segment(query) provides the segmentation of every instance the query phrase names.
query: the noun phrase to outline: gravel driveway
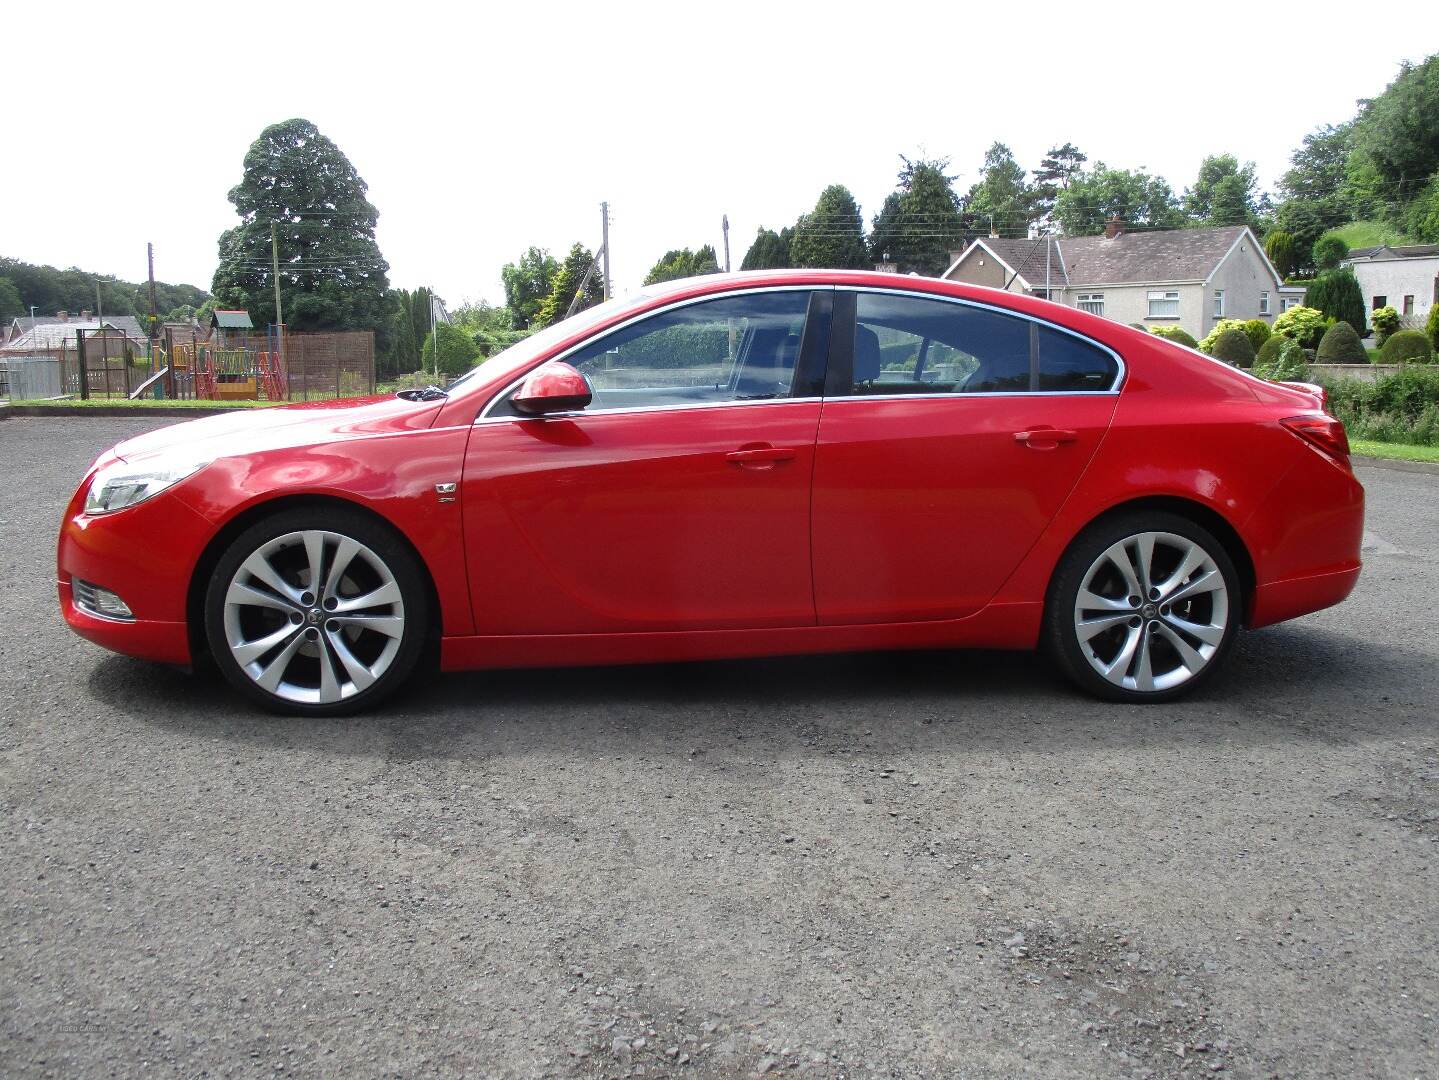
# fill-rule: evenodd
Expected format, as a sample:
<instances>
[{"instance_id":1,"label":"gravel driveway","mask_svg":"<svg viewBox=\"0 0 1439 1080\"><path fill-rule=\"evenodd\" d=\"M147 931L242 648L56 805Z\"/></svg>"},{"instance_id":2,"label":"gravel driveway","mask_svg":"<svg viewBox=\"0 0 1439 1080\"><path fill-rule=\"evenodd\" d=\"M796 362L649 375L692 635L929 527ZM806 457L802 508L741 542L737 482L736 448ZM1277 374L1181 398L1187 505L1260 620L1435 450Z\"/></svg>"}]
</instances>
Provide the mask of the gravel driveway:
<instances>
[{"instance_id":1,"label":"gravel driveway","mask_svg":"<svg viewBox=\"0 0 1439 1080\"><path fill-rule=\"evenodd\" d=\"M1439 1074L1439 475L1361 469L1370 497L1369 564L1355 597L1338 609L1242 637L1227 669L1200 698L1167 707L1125 708L1080 698L1030 655L928 653L440 677L374 715L342 721L285 720L253 712L215 682L110 655L67 632L55 608L53 549L60 508L92 456L119 439L162 422L65 418L0 422L0 567L0 798L5 808L0 866L0 1071L9 1076L506 1076L1189 1077L1432 1077Z\"/></svg>"}]
</instances>

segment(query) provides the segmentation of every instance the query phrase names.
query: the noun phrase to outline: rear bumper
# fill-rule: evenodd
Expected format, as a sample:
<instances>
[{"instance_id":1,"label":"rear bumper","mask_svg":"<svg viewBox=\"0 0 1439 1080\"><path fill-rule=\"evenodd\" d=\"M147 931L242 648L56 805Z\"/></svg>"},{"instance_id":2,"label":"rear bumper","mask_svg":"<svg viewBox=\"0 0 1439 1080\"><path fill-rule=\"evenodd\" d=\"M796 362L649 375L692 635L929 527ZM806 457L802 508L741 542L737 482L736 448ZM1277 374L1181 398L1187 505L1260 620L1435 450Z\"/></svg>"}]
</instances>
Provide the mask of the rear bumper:
<instances>
[{"instance_id":1,"label":"rear bumper","mask_svg":"<svg viewBox=\"0 0 1439 1080\"><path fill-rule=\"evenodd\" d=\"M1357 563L1353 568L1300 577L1259 585L1255 590L1249 621L1250 628L1266 626L1338 604L1350 595L1359 579L1361 568Z\"/></svg>"}]
</instances>

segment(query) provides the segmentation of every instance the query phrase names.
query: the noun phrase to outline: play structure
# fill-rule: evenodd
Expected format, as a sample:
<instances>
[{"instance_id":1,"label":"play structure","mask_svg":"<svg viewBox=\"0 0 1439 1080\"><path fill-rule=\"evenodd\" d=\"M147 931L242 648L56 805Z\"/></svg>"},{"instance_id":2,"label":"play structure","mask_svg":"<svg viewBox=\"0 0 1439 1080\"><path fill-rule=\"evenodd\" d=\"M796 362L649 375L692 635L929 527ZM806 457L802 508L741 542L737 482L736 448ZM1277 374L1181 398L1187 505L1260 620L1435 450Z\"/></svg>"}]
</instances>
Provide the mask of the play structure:
<instances>
[{"instance_id":1,"label":"play structure","mask_svg":"<svg viewBox=\"0 0 1439 1080\"><path fill-rule=\"evenodd\" d=\"M164 345L155 345L151 374L128 394L132 398L284 401L289 399L289 383L278 334L267 334L261 339L267 347L254 349L248 342L200 340L193 335L188 342L173 335L168 335Z\"/></svg>"}]
</instances>

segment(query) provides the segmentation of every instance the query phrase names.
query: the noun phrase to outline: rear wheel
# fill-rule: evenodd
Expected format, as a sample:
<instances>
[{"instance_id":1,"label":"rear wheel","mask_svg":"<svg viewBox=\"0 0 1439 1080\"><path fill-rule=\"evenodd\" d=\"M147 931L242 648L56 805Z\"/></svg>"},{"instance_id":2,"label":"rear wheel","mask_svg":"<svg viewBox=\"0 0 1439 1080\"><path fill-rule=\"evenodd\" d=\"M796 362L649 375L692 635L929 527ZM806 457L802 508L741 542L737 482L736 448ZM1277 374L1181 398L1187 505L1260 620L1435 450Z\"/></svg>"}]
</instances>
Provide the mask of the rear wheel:
<instances>
[{"instance_id":1,"label":"rear wheel","mask_svg":"<svg viewBox=\"0 0 1439 1080\"><path fill-rule=\"evenodd\" d=\"M1082 534L1064 556L1056 572L1046 610L1045 643L1069 678L1085 689L1106 699L1130 702L1166 702L1193 690L1211 676L1230 648L1242 608L1238 577L1225 548L1206 530L1183 516L1162 512L1141 512L1114 518Z\"/></svg>"},{"instance_id":2,"label":"rear wheel","mask_svg":"<svg viewBox=\"0 0 1439 1080\"><path fill-rule=\"evenodd\" d=\"M345 510L296 510L277 513L240 534L221 558L207 591L204 622L212 656L228 680L253 700L275 711L304 715L339 715L372 706L399 687L413 670L423 648L428 624L428 596L417 559L393 531L363 514Z\"/></svg>"}]
</instances>

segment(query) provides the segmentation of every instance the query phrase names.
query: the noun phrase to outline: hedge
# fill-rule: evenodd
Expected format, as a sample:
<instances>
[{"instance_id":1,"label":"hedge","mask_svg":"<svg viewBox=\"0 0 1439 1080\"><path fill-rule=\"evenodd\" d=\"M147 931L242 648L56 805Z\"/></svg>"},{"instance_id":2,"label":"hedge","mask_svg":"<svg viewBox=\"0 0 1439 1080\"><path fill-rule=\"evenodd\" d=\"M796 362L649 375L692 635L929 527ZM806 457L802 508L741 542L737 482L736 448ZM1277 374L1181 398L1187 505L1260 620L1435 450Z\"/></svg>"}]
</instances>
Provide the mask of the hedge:
<instances>
[{"instance_id":1,"label":"hedge","mask_svg":"<svg viewBox=\"0 0 1439 1080\"><path fill-rule=\"evenodd\" d=\"M1194 349L1198 348L1198 341L1179 326L1155 326L1149 329L1154 335Z\"/></svg>"},{"instance_id":2,"label":"hedge","mask_svg":"<svg viewBox=\"0 0 1439 1080\"><path fill-rule=\"evenodd\" d=\"M1343 378L1326 382L1331 413L1344 422L1351 438L1439 447L1439 366L1408 366L1395 374L1380 377L1373 382Z\"/></svg>"},{"instance_id":3,"label":"hedge","mask_svg":"<svg viewBox=\"0 0 1439 1080\"><path fill-rule=\"evenodd\" d=\"M1242 329L1230 328L1222 331L1213 342L1210 351L1212 356L1238 367L1249 367L1255 362L1255 351L1249 339Z\"/></svg>"},{"instance_id":4,"label":"hedge","mask_svg":"<svg viewBox=\"0 0 1439 1080\"><path fill-rule=\"evenodd\" d=\"M1369 357L1357 333L1349 323L1341 320L1337 322L1326 331L1318 347L1316 359L1319 364L1363 364L1369 362Z\"/></svg>"}]
</instances>

